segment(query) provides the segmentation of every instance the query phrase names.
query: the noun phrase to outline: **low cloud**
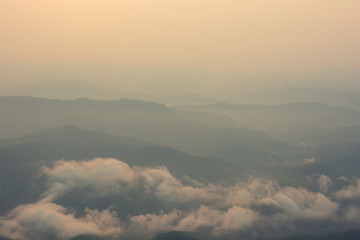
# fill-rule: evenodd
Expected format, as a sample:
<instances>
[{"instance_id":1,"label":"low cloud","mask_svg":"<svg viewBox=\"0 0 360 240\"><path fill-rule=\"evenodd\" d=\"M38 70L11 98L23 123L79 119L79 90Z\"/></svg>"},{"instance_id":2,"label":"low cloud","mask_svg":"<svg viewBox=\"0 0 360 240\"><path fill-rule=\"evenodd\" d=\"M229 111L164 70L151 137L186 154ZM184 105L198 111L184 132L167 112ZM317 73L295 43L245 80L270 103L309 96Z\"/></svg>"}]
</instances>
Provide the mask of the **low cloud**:
<instances>
[{"instance_id":1,"label":"low cloud","mask_svg":"<svg viewBox=\"0 0 360 240\"><path fill-rule=\"evenodd\" d=\"M178 210L175 210L169 213L153 214L149 214L131 217L130 222L131 222L130 227L131 232L141 233L142 236L147 236L156 232L173 230L184 231L195 231L201 229L210 229L215 234L226 234L232 231L239 231L252 225L258 219L258 214L251 210L235 206L223 211L214 209L207 206L200 206L198 209L187 212Z\"/></svg>"},{"instance_id":2,"label":"low cloud","mask_svg":"<svg viewBox=\"0 0 360 240\"><path fill-rule=\"evenodd\" d=\"M133 235L137 235L143 237L147 237L150 235L158 232L174 230L174 227L179 220L183 215L182 211L178 210L173 210L173 212L167 213L162 212L158 214L147 214L136 216L130 217L129 223L128 234Z\"/></svg>"},{"instance_id":3,"label":"low cloud","mask_svg":"<svg viewBox=\"0 0 360 240\"><path fill-rule=\"evenodd\" d=\"M320 191L324 193L328 192L329 188L333 185L333 181L328 177L327 176L322 174L322 175L319 176L318 181Z\"/></svg>"},{"instance_id":4,"label":"low cloud","mask_svg":"<svg viewBox=\"0 0 360 240\"><path fill-rule=\"evenodd\" d=\"M305 158L303 162L305 165L315 163L316 162L316 158L314 157L310 158Z\"/></svg>"},{"instance_id":5,"label":"low cloud","mask_svg":"<svg viewBox=\"0 0 360 240\"><path fill-rule=\"evenodd\" d=\"M129 167L129 165L121 161L114 159L102 159L98 158L90 161L84 161L80 162L72 161L57 161L53 168L43 167L42 172L49 177L50 185L49 189L44 195L45 198L55 199L77 189L86 188L90 189L88 197L100 197L112 195L128 195L129 191L136 191L140 194L154 197L161 201L174 204L181 203L188 203L194 201L206 202L214 197L210 192L205 189L197 187L183 185L180 180L171 175L167 168L163 167L150 168L148 167Z\"/></svg>"},{"instance_id":6,"label":"low cloud","mask_svg":"<svg viewBox=\"0 0 360 240\"><path fill-rule=\"evenodd\" d=\"M310 176L306 177L307 180L312 186L317 188L320 192L324 193L324 194L328 192L333 185L334 183L328 176L321 174L313 174Z\"/></svg>"},{"instance_id":7,"label":"low cloud","mask_svg":"<svg viewBox=\"0 0 360 240\"><path fill-rule=\"evenodd\" d=\"M335 196L339 199L359 199L360 197L360 179L356 179L354 184L349 186L345 187L337 192L336 192Z\"/></svg>"},{"instance_id":8,"label":"low cloud","mask_svg":"<svg viewBox=\"0 0 360 240\"><path fill-rule=\"evenodd\" d=\"M63 207L54 203L43 201L33 204L20 205L14 209L5 216L0 218L0 234L15 239L67 239L82 234L88 234L101 236L105 236L109 235L114 236L121 234L122 230L120 223L115 212L108 210L101 211L85 209L85 215L82 217L76 218L74 213Z\"/></svg>"},{"instance_id":9,"label":"low cloud","mask_svg":"<svg viewBox=\"0 0 360 240\"><path fill-rule=\"evenodd\" d=\"M360 208L357 206L350 206L346 208L345 209L343 215L345 220L351 223L354 223L359 224L360 222Z\"/></svg>"},{"instance_id":10,"label":"low cloud","mask_svg":"<svg viewBox=\"0 0 360 240\"><path fill-rule=\"evenodd\" d=\"M335 217L339 208L338 204L319 192L312 192L302 188L280 186L275 182L258 178L251 178L246 182L242 182L229 186L205 184L189 179L181 180L175 177L164 167L131 167L121 161L114 159L97 159L79 162L71 161L57 161L53 167L43 167L42 171L48 180L48 189L42 196L42 200L36 203L19 206L0 219L0 235L16 238L27 239L67 239L80 234L146 237L164 231L176 230L187 231L206 231L218 235L245 230L255 226L265 228L266 224L280 227L287 222L295 224L297 220L326 221ZM124 196L128 201L137 203L138 199L154 199L161 202L160 209L146 209L145 213L123 216L118 216L115 212L108 209L102 211L85 209L83 213L76 213L54 202L60 197L64 198L71 193L86 189L84 198L100 198L116 196ZM324 190L330 185L329 178L319 176L319 183ZM118 209L127 209L126 201L120 205L113 203ZM274 209L264 216L263 208ZM161 205L168 208L161 209ZM352 191L352 188L343 190Z\"/></svg>"},{"instance_id":11,"label":"low cloud","mask_svg":"<svg viewBox=\"0 0 360 240\"><path fill-rule=\"evenodd\" d=\"M225 201L229 205L235 205L247 207L258 206L271 206L281 210L284 217L294 218L317 219L328 218L335 214L335 213L338 208L338 204L332 201L327 197L321 193L315 193L302 188L288 187L281 187L275 182L257 178L250 179L248 183L241 183L224 189L229 189Z\"/></svg>"}]
</instances>

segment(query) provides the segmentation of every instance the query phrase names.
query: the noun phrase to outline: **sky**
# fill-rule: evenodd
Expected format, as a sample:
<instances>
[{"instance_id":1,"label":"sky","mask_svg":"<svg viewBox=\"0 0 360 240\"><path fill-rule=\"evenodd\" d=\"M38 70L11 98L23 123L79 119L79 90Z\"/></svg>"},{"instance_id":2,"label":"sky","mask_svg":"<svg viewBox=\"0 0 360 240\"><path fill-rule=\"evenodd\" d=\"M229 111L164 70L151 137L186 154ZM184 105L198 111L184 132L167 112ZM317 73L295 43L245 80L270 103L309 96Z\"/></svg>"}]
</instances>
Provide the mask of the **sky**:
<instances>
[{"instance_id":1,"label":"sky","mask_svg":"<svg viewBox=\"0 0 360 240\"><path fill-rule=\"evenodd\" d=\"M351 68L360 69L360 40L359 21L360 1L356 0L192 0L16 0L0 0L0 30L1 34L0 55L0 62L40 64L47 63L97 62L132 68L179 69L204 69L212 71L239 72L250 72L265 69L289 69L312 70L324 68Z\"/></svg>"}]
</instances>

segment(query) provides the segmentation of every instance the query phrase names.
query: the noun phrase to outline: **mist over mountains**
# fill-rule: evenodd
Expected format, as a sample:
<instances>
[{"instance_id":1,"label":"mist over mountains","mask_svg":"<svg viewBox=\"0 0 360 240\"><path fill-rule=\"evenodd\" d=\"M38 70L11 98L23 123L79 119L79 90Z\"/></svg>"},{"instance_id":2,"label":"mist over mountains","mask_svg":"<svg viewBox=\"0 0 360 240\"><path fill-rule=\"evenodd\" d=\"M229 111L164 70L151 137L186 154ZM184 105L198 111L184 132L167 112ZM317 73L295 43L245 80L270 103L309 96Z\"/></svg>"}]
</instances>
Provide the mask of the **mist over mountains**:
<instances>
[{"instance_id":1,"label":"mist over mountains","mask_svg":"<svg viewBox=\"0 0 360 240\"><path fill-rule=\"evenodd\" d=\"M261 105L227 104L223 103L208 105L201 105L179 106L178 109L184 109L196 111L217 113L236 119L239 124L249 128L262 130L275 137L288 141L296 141L300 142L302 138L313 135L318 132L329 131L332 129L337 128L353 126L358 126L360 115L358 111L323 104L314 102L297 102L278 105Z\"/></svg>"},{"instance_id":2,"label":"mist over mountains","mask_svg":"<svg viewBox=\"0 0 360 240\"><path fill-rule=\"evenodd\" d=\"M360 175L358 170L360 149L360 113L349 105L345 105L333 98L338 104L330 104L331 95L324 94L306 101L296 94L285 97L280 93L276 97L282 101L272 101L267 93L262 94L263 98L254 96L261 104L236 104L228 102L197 102L190 96L188 100L177 99L178 103L173 106L147 101L130 99L110 100L96 100L85 98L63 100L18 96L0 97L0 159L1 163L0 176L0 235L10 239L163 239L273 239L330 239L353 239L357 234L360 212L359 197ZM319 91L302 88L294 91L306 92L315 97Z\"/></svg>"},{"instance_id":3,"label":"mist over mountains","mask_svg":"<svg viewBox=\"0 0 360 240\"><path fill-rule=\"evenodd\" d=\"M240 95L232 97L226 100L231 103L254 104L271 104L276 105L288 103L300 103L298 102L307 103L323 103L329 105L342 107L357 110L359 110L359 103L360 101L359 92L353 91L348 91L328 89L314 88L292 87L288 87L277 91L250 92L245 94Z\"/></svg>"},{"instance_id":4,"label":"mist over mountains","mask_svg":"<svg viewBox=\"0 0 360 240\"><path fill-rule=\"evenodd\" d=\"M0 0L0 240L360 240L360 42L359 17L360 1L298 0L245 1L173 0L92 0L30 1Z\"/></svg>"},{"instance_id":5,"label":"mist over mountains","mask_svg":"<svg viewBox=\"0 0 360 240\"><path fill-rule=\"evenodd\" d=\"M29 79L37 76L39 80L55 74L70 81L38 81L3 85L0 91L0 234L4 239L18 240L77 239L122 239L126 240L157 239L183 240L224 239L268 240L289 239L356 239L359 233L360 204L360 174L358 170L360 149L360 95L357 89L356 71L324 71L303 73L268 71L252 74L218 73L202 71L153 71L136 74L107 66L109 79L100 86L94 83L100 75L95 75L84 82L72 81L85 78L96 68L87 73L79 68L75 71L63 68L38 75L28 72ZM220 88L209 83L206 90L184 84L197 78L212 80L224 79L226 83ZM136 78L134 85L114 88L106 87L122 74ZM151 89L142 92L146 78L157 78ZM187 80L175 91L171 91L169 86L180 79ZM235 81L242 78L245 88L238 87ZM156 93L156 86L163 84L162 93ZM339 79L343 79L348 84L339 85ZM263 84L270 79L274 86ZM327 87L322 87L326 80Z\"/></svg>"},{"instance_id":6,"label":"mist over mountains","mask_svg":"<svg viewBox=\"0 0 360 240\"><path fill-rule=\"evenodd\" d=\"M34 64L23 62L0 62L0 96L29 96L47 98L74 99L86 97L93 99L115 100L125 98L153 101L169 105L196 104L209 104L220 102L251 104L280 104L292 102L319 102L332 105L357 107L358 98L355 93L360 91L360 85L358 80L360 76L360 71L356 69L336 69L332 68L313 71L287 70L266 70L247 73L237 72L213 71L197 69L178 69L174 70L168 69L134 68L96 62L92 63L69 63L49 62Z\"/></svg>"}]
</instances>

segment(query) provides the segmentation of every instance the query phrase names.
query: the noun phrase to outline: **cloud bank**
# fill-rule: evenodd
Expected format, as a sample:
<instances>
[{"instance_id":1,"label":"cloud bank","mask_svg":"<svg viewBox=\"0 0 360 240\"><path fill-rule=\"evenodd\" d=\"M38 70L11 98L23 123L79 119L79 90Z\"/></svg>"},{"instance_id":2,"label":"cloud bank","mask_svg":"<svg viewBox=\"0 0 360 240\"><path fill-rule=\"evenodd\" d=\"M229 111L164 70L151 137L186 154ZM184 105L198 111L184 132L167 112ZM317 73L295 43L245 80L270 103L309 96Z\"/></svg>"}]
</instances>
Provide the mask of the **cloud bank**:
<instances>
[{"instance_id":1,"label":"cloud bank","mask_svg":"<svg viewBox=\"0 0 360 240\"><path fill-rule=\"evenodd\" d=\"M354 184L348 186L340 190L335 194L338 199L359 199L360 197L360 179L356 179Z\"/></svg>"},{"instance_id":2,"label":"cloud bank","mask_svg":"<svg viewBox=\"0 0 360 240\"><path fill-rule=\"evenodd\" d=\"M74 212L59 205L45 201L41 201L34 204L29 204L18 206L5 216L0 218L0 234L15 239L68 239L83 234L88 234L100 236L110 235L115 236L122 233L122 228L115 212L111 212L108 210L101 211L85 209L85 215L82 217L76 217Z\"/></svg>"},{"instance_id":3,"label":"cloud bank","mask_svg":"<svg viewBox=\"0 0 360 240\"><path fill-rule=\"evenodd\" d=\"M185 231L206 231L216 235L227 234L257 228L280 228L288 223L292 223L291 229L295 231L297 222L305 222L338 221L339 204L321 192L313 192L299 187L281 186L275 182L258 178L251 178L247 181L228 186L201 183L187 179L186 181L176 178L164 167L131 167L119 160L99 158L87 161L57 161L53 167L42 167L42 173L47 177L48 189L42 195L38 203L20 205L4 216L0 218L0 234L12 238L31 239L67 239L82 234L86 234L102 236L119 236L148 237L159 232L174 230ZM125 201L119 202L114 201L110 204L121 210L128 208L127 203L144 204L153 201L158 201L160 208L147 208L145 213L134 215L120 215L110 206L106 209L101 210L85 208L75 210L70 206L62 206L56 201L60 198L64 199L78 191L82 191L84 199L101 199L120 196ZM336 193L336 198L356 196L360 180L356 186L350 186ZM331 184L331 178L321 175L318 182L321 189L326 192ZM349 221L356 218L349 212L343 214Z\"/></svg>"}]
</instances>

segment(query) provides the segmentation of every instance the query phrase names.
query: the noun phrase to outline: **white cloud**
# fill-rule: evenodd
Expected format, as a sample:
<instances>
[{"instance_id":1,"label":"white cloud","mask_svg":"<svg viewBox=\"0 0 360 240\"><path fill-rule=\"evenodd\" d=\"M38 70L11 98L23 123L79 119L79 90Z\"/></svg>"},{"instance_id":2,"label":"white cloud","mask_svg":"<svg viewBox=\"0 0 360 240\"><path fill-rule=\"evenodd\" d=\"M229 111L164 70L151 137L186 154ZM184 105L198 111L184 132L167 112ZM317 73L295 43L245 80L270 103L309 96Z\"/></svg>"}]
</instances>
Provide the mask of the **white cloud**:
<instances>
[{"instance_id":1,"label":"white cloud","mask_svg":"<svg viewBox=\"0 0 360 240\"><path fill-rule=\"evenodd\" d=\"M304 189L299 188L299 189L291 187L286 187L275 193L271 198L277 206L285 210L286 214L294 218L315 219L325 219L330 217L335 213L338 208L338 203L333 202L321 193L314 193Z\"/></svg>"},{"instance_id":2,"label":"white cloud","mask_svg":"<svg viewBox=\"0 0 360 240\"><path fill-rule=\"evenodd\" d=\"M167 168L163 167L152 168L144 167L130 167L124 162L114 159L102 159L98 158L93 160L80 162L72 161L57 161L53 168L43 167L41 171L49 177L51 184L49 189L44 196L55 199L73 190L87 187L91 189L91 197L95 197L113 195L126 195L129 190L138 190L139 194L147 194L160 200L175 204L180 203L186 203L194 201L206 202L214 197L210 192L203 188L183 185L180 180L171 175Z\"/></svg>"},{"instance_id":3,"label":"white cloud","mask_svg":"<svg viewBox=\"0 0 360 240\"><path fill-rule=\"evenodd\" d=\"M251 178L246 182L242 182L229 186L205 184L187 179L185 183L171 175L167 168L131 167L125 163L115 159L97 159L79 162L71 161L57 161L53 167L43 167L42 171L49 179L49 188L43 195L43 199L37 203L18 206L5 216L0 218L0 235L17 238L32 239L58 238L65 239L81 234L108 235L125 235L148 236L161 231L179 230L186 231L193 231L204 229L215 234L225 234L235 231L240 231L266 219L270 224L281 226L281 224L299 219L313 220L317 221L331 219L338 209L338 204L332 201L321 193L312 192L302 188L288 187L282 187L275 182L258 178ZM64 197L73 191L86 189L85 193L94 198L118 195L125 196L128 201L136 202L138 198L155 199L170 209L166 212L153 209L148 209L147 213L131 216L121 222L114 212L107 210L100 211L86 209L83 217L76 217L75 213L63 207L52 202L60 197ZM267 215L264 219L259 208L263 206L277 209L273 215ZM330 182L326 176L319 176L319 185L324 189L329 186ZM342 191L354 192L352 186ZM126 209L126 204L117 207Z\"/></svg>"},{"instance_id":4,"label":"white cloud","mask_svg":"<svg viewBox=\"0 0 360 240\"><path fill-rule=\"evenodd\" d=\"M258 214L251 210L235 206L224 211L213 209L207 206L200 206L198 209L187 212L185 211L175 210L169 213L149 214L131 217L130 222L130 228L131 232L137 232L144 236L148 236L149 234L164 231L174 230L183 231L195 231L201 229L211 229L214 234L228 233L232 231L239 231L247 227L249 227L257 220Z\"/></svg>"},{"instance_id":5,"label":"white cloud","mask_svg":"<svg viewBox=\"0 0 360 240\"><path fill-rule=\"evenodd\" d=\"M304 162L305 166L307 164L311 164L316 162L316 158L314 157L310 158L305 158L303 162Z\"/></svg>"},{"instance_id":6,"label":"white cloud","mask_svg":"<svg viewBox=\"0 0 360 240\"><path fill-rule=\"evenodd\" d=\"M162 212L158 214L147 214L136 216L131 217L130 220L128 231L130 233L138 235L145 237L158 232L163 231L168 231L173 230L176 224L182 216L182 212L178 210L175 210L169 213L164 213Z\"/></svg>"},{"instance_id":7,"label":"white cloud","mask_svg":"<svg viewBox=\"0 0 360 240\"><path fill-rule=\"evenodd\" d=\"M335 193L335 196L339 199L355 199L360 198L360 179L356 179L356 182L352 185L347 186Z\"/></svg>"},{"instance_id":8,"label":"white cloud","mask_svg":"<svg viewBox=\"0 0 360 240\"><path fill-rule=\"evenodd\" d=\"M301 188L287 187L282 187L274 182L258 178L250 178L248 182L239 183L232 186L210 185L205 185L197 184L197 186L185 185L178 179L171 175L171 173L164 167L151 168L145 167L129 167L127 164L115 159L94 159L94 160L79 162L72 161L68 162L62 161L57 162L53 168L43 168L43 172L48 175L52 183L46 195L58 196L76 188L89 187L101 195L108 194L126 194L130 189L134 190L138 190L138 194L154 197L168 204L174 204L174 206L179 203L185 204L206 205L216 208L229 208L236 206L244 208L248 208L259 203L272 203L286 211L287 214L294 217L309 218L316 218L327 217L332 214L337 208L337 204L333 202L321 193L314 193ZM321 189L325 191L331 185L332 181L324 175L319 175L318 182Z\"/></svg>"},{"instance_id":9,"label":"white cloud","mask_svg":"<svg viewBox=\"0 0 360 240\"><path fill-rule=\"evenodd\" d=\"M319 190L324 193L327 193L329 189L333 184L333 182L330 178L325 175L324 176L323 174L319 176L318 180Z\"/></svg>"},{"instance_id":10,"label":"white cloud","mask_svg":"<svg viewBox=\"0 0 360 240\"><path fill-rule=\"evenodd\" d=\"M120 234L122 231L116 213L108 210L101 211L86 209L85 212L85 216L76 218L74 213L63 207L54 203L43 201L32 204L20 205L14 209L5 216L0 218L0 234L11 238L18 239L67 239L82 234L88 234L101 236L112 235L112 236Z\"/></svg>"}]
</instances>

